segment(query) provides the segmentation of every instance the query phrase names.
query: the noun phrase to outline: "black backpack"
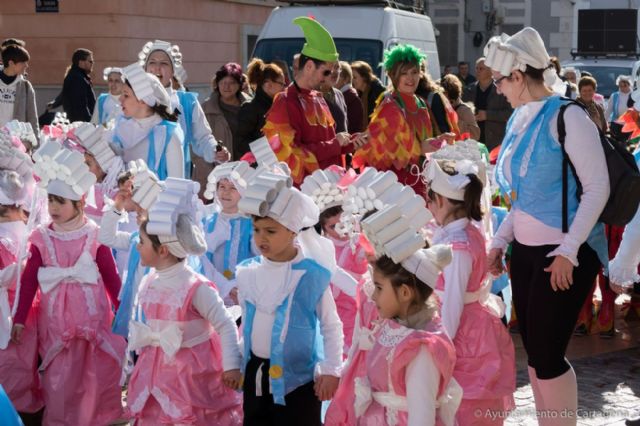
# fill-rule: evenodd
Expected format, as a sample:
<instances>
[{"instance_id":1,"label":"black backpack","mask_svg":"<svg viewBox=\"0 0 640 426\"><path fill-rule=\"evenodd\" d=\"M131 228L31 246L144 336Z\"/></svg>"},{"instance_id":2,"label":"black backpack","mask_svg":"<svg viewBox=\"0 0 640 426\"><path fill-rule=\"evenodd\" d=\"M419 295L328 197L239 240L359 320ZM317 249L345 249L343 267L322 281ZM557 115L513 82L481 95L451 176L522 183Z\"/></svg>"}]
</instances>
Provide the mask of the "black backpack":
<instances>
[{"instance_id":1,"label":"black backpack","mask_svg":"<svg viewBox=\"0 0 640 426\"><path fill-rule=\"evenodd\" d=\"M599 128L599 134L607 165L610 185L610 195L598 221L607 224L617 226L623 226L630 222L637 210L640 203L640 173L634 157L624 146L614 139L607 137ZM562 179L563 183L562 206L563 211L562 226L563 233L568 232L568 168L570 167L577 184L577 196L579 201L582 193L582 187L574 168L565 150L564 145L566 134L564 119L564 112L569 105L578 105L588 114L586 107L579 103L572 100L561 106L558 117L558 129L559 141L563 154L563 162Z\"/></svg>"}]
</instances>

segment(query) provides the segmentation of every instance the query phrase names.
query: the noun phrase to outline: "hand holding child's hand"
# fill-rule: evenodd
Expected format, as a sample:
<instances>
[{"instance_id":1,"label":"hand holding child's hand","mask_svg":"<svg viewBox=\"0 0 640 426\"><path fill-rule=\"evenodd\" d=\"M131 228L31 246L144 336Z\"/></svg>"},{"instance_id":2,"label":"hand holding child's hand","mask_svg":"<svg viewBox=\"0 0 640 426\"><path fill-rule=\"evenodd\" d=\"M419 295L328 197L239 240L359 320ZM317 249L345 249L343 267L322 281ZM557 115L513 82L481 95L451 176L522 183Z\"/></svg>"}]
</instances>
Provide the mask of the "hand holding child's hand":
<instances>
[{"instance_id":1,"label":"hand holding child's hand","mask_svg":"<svg viewBox=\"0 0 640 426\"><path fill-rule=\"evenodd\" d=\"M21 342L21 336L25 326L21 324L14 324L11 331L11 341L15 344L20 344Z\"/></svg>"},{"instance_id":2,"label":"hand holding child's hand","mask_svg":"<svg viewBox=\"0 0 640 426\"><path fill-rule=\"evenodd\" d=\"M314 390L317 397L320 401L324 401L332 399L337 389L339 382L339 378L334 376L328 375L320 375L317 379L314 386Z\"/></svg>"},{"instance_id":3,"label":"hand holding child's hand","mask_svg":"<svg viewBox=\"0 0 640 426\"><path fill-rule=\"evenodd\" d=\"M239 389L240 387L242 377L241 373L239 369L234 369L223 372L222 379L223 377L223 383L228 387L232 389Z\"/></svg>"}]
</instances>

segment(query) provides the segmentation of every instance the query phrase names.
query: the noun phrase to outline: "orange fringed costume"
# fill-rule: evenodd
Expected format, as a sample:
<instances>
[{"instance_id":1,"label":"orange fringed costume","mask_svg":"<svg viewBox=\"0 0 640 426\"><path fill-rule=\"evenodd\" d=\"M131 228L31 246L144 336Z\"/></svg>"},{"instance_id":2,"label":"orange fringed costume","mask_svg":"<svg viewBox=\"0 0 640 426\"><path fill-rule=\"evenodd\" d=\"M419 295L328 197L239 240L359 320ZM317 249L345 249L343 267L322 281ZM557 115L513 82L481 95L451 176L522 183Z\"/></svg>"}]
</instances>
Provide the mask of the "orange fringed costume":
<instances>
[{"instance_id":1,"label":"orange fringed costume","mask_svg":"<svg viewBox=\"0 0 640 426\"><path fill-rule=\"evenodd\" d=\"M360 168L370 166L382 171L390 170L396 173L401 183L411 185L418 194L424 194L424 187L419 175L420 171L421 141L432 137L432 125L427 107L423 101L414 95L406 95L395 91L386 95L374 110L368 127L369 137L368 144L357 151L353 158L353 168Z\"/></svg>"},{"instance_id":2,"label":"orange fringed costume","mask_svg":"<svg viewBox=\"0 0 640 426\"><path fill-rule=\"evenodd\" d=\"M280 143L275 150L278 160L286 162L291 170L291 175L296 185L300 185L305 176L319 168L323 169L333 164L340 165L342 152L347 153L353 146L341 147L335 136L335 123L321 92L299 88L294 82L283 92L276 95L271 108L266 115L266 123L262 130L265 136L270 140L278 134Z\"/></svg>"}]
</instances>

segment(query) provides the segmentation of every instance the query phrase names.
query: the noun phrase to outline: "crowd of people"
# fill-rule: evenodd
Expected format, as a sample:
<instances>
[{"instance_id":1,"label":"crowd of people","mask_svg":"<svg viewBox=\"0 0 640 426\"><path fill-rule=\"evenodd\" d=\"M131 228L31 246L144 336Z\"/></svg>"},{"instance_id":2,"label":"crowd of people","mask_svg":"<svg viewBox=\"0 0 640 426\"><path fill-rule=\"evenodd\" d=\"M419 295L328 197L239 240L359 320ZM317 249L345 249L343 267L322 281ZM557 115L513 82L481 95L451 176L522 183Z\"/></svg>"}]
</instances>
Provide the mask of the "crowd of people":
<instances>
[{"instance_id":1,"label":"crowd of people","mask_svg":"<svg viewBox=\"0 0 640 426\"><path fill-rule=\"evenodd\" d=\"M472 76L467 61L435 82L426 70L426 54L406 43L385 51L382 68L389 83L386 88L366 61L342 62L330 33L311 17L297 17L306 42L292 62L252 60L245 71L238 63L225 63L214 75L211 95L203 101L185 89L187 76L179 46L160 40L147 42L132 65L104 69L108 92L95 97L92 81L93 52L77 48L60 94L48 107L65 109L50 124L38 123L33 87L25 77L30 56L23 41L9 38L3 44L0 86L0 424L103 425L131 422L136 425L500 425L515 407L516 370L514 345L507 325L517 324L525 350L540 425L577 425L577 376L564 355L572 334L592 332L592 294L598 281L603 299L595 327L603 337L613 337L613 306L616 296L640 281L640 213L623 229L598 222L612 190L600 135L607 133L625 143L640 131L630 76L618 77L618 90L604 106L595 80L572 69L559 70L534 28L490 38ZM572 174L563 176L563 158L572 164Z\"/></svg>"}]
</instances>

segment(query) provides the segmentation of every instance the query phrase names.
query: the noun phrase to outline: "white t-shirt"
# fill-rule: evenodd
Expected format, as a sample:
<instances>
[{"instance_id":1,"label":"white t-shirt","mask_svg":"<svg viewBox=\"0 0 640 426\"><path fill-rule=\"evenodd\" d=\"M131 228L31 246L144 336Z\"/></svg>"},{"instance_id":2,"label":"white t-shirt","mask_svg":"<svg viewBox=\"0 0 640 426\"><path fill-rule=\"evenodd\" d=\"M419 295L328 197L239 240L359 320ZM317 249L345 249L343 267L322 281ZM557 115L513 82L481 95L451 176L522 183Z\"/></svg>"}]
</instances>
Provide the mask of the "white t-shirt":
<instances>
[{"instance_id":1,"label":"white t-shirt","mask_svg":"<svg viewBox=\"0 0 640 426\"><path fill-rule=\"evenodd\" d=\"M1 80L0 81L0 127L5 125L5 124L13 119L14 107L16 95L16 88L19 81L21 77L17 77L13 82L8 85Z\"/></svg>"}]
</instances>

